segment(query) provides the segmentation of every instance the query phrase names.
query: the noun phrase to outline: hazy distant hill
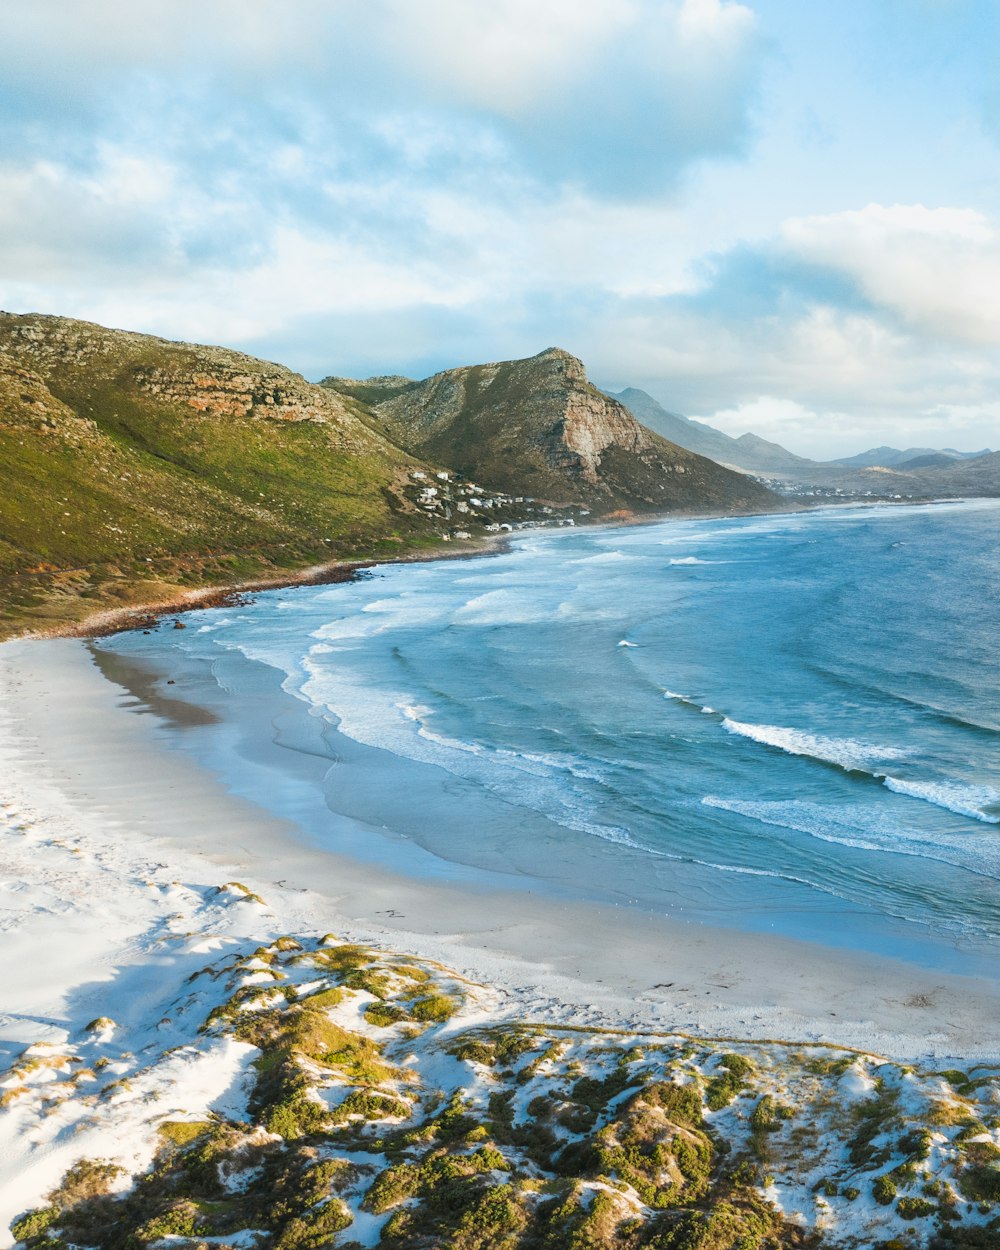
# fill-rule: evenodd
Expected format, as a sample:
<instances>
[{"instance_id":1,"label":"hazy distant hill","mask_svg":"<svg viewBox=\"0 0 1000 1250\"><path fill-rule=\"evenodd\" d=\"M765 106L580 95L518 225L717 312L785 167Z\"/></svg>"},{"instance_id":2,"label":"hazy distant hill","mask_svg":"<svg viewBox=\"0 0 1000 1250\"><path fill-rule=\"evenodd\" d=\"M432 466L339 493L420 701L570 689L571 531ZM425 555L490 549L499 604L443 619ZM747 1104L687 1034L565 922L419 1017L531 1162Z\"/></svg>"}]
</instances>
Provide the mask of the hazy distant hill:
<instances>
[{"instance_id":1,"label":"hazy distant hill","mask_svg":"<svg viewBox=\"0 0 1000 1250\"><path fill-rule=\"evenodd\" d=\"M929 468L917 472L912 475L936 493L973 496L1000 496L1000 451L969 458L964 458L948 466ZM899 467L906 472L913 468L909 463Z\"/></svg>"},{"instance_id":2,"label":"hazy distant hill","mask_svg":"<svg viewBox=\"0 0 1000 1250\"><path fill-rule=\"evenodd\" d=\"M975 458L989 453L989 449L973 452L961 452L951 448L940 449L928 448L911 448L903 450L886 446L880 446L850 457L836 459L827 463L859 468L879 466L892 467L907 465L911 468L930 467L924 464L914 464L913 461L921 461L928 457L942 458L937 463Z\"/></svg>"},{"instance_id":3,"label":"hazy distant hill","mask_svg":"<svg viewBox=\"0 0 1000 1250\"><path fill-rule=\"evenodd\" d=\"M627 388L620 392L610 394L629 409L637 418L651 429L683 447L721 463L752 473L777 473L795 470L816 463L792 453L777 444L750 433L734 438L710 426L666 410L652 397L638 388Z\"/></svg>"},{"instance_id":4,"label":"hazy distant hill","mask_svg":"<svg viewBox=\"0 0 1000 1250\"><path fill-rule=\"evenodd\" d=\"M862 495L883 494L906 496L922 499L938 494L996 494L995 473L989 462L990 451L957 451L952 447L911 447L903 452L897 447L880 446L839 460L809 460L755 434L745 434L736 439L701 422L665 409L650 395L632 385L614 395L647 426L684 447L741 470L804 487ZM986 463L965 475L960 466L976 464L984 455Z\"/></svg>"},{"instance_id":5,"label":"hazy distant hill","mask_svg":"<svg viewBox=\"0 0 1000 1250\"><path fill-rule=\"evenodd\" d=\"M742 511L775 507L778 500L762 486L664 438L641 425L623 405L588 382L583 364L564 350L551 348L531 358L448 370L418 383L398 378L375 378L364 384L330 377L321 384L351 397L368 401L387 435L412 454L448 465L488 487L560 502L580 502L596 511L654 512L675 509Z\"/></svg>"}]
</instances>

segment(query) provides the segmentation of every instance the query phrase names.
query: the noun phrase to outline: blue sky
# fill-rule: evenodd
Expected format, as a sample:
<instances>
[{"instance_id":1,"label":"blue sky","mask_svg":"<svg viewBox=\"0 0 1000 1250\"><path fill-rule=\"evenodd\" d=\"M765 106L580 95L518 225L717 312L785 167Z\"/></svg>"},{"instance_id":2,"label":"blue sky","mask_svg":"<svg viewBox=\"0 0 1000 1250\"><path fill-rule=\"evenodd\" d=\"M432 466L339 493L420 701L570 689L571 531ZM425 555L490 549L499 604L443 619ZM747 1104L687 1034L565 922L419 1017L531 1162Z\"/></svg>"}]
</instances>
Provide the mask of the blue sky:
<instances>
[{"instance_id":1,"label":"blue sky","mask_svg":"<svg viewBox=\"0 0 1000 1250\"><path fill-rule=\"evenodd\" d=\"M65 314L183 339L223 343L290 364L310 377L402 372L418 377L448 366L531 354L555 343L581 356L599 385L644 387L666 405L737 434L750 428L803 454L838 455L876 444L1000 446L1000 7L992 0L552 0L226 0L35 0L0 12L0 307Z\"/></svg>"}]
</instances>

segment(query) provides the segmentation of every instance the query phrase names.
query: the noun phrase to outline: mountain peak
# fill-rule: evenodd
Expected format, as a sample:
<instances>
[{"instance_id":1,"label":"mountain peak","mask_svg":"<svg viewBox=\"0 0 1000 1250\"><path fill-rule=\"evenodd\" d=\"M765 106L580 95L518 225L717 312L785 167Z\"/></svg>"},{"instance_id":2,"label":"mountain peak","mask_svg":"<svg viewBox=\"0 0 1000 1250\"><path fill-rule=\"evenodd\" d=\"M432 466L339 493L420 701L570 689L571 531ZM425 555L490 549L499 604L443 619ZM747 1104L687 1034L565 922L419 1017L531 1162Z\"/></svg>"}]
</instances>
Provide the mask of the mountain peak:
<instances>
[{"instance_id":1,"label":"mountain peak","mask_svg":"<svg viewBox=\"0 0 1000 1250\"><path fill-rule=\"evenodd\" d=\"M424 459L447 464L485 487L554 502L581 504L598 512L656 512L679 508L722 507L735 510L773 506L774 498L763 488L662 439L641 425L625 407L589 383L583 362L562 348L550 347L532 357L446 370L374 404L375 414L399 446Z\"/></svg>"}]
</instances>

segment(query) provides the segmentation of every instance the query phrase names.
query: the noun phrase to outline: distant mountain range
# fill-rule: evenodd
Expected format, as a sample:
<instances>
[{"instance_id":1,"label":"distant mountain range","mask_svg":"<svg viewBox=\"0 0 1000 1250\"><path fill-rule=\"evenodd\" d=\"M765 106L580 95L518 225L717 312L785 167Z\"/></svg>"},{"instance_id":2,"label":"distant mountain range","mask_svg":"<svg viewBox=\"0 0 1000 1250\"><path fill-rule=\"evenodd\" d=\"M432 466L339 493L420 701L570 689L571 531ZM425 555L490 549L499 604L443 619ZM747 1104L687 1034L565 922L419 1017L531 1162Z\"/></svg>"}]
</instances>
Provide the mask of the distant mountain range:
<instances>
[{"instance_id":1,"label":"distant mountain range","mask_svg":"<svg viewBox=\"0 0 1000 1250\"><path fill-rule=\"evenodd\" d=\"M647 393L637 388L627 388L611 395L625 405L645 425L682 446L747 473L796 479L810 484L840 482L843 488L871 489L872 479L857 477L857 470L893 469L905 474L920 474L910 487L924 493L938 489L946 481L979 481L984 489L993 481L989 449L975 452L961 452L954 449L912 448L904 450L883 446L849 457L823 462L798 456L777 444L750 433L734 438L708 425L667 410ZM986 458L981 469L964 476L958 471L961 465ZM955 468L956 474L927 479L922 470L949 470Z\"/></svg>"},{"instance_id":2,"label":"distant mountain range","mask_svg":"<svg viewBox=\"0 0 1000 1250\"><path fill-rule=\"evenodd\" d=\"M911 469L930 467L942 467L960 460L973 459L990 454L991 449L987 448L976 452L961 452L951 448L938 449L928 448L913 448L902 450L886 446L880 446L850 457L836 459L826 463L860 468L877 466L890 467L900 467L904 465Z\"/></svg>"},{"instance_id":3,"label":"distant mountain range","mask_svg":"<svg viewBox=\"0 0 1000 1250\"><path fill-rule=\"evenodd\" d=\"M751 473L766 473L784 469L793 470L816 463L792 453L780 446L750 433L734 438L708 425L667 410L647 393L637 388L627 388L619 393L608 393L625 406L648 428L683 447L721 463Z\"/></svg>"}]
</instances>

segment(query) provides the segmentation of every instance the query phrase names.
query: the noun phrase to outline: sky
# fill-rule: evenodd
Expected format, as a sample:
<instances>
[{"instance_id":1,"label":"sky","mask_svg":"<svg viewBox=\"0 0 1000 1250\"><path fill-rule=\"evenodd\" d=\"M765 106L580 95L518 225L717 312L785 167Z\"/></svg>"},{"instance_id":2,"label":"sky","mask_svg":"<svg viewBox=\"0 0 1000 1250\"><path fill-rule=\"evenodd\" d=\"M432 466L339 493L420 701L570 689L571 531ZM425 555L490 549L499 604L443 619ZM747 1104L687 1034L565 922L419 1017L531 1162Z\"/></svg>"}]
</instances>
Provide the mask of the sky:
<instances>
[{"instance_id":1,"label":"sky","mask_svg":"<svg viewBox=\"0 0 1000 1250\"><path fill-rule=\"evenodd\" d=\"M643 388L667 407L736 434L751 430L806 456L834 457L877 445L1000 448L1000 4L989 0L490 0L90 0L37 0L0 6L0 308L68 315L179 339L223 344L287 364L311 378L398 373L419 377L454 366L531 355L556 344L581 357L598 386Z\"/></svg>"}]
</instances>

